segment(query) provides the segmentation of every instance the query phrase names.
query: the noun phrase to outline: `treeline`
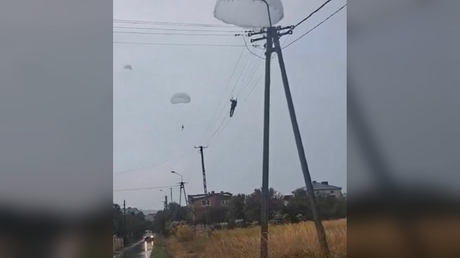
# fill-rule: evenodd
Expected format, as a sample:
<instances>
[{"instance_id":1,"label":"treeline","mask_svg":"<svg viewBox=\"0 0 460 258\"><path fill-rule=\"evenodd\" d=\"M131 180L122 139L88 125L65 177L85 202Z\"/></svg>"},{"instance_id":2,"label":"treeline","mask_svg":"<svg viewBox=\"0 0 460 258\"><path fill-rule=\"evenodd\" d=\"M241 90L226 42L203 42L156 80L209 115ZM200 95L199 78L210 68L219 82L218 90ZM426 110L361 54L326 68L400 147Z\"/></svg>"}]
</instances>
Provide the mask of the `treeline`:
<instances>
[{"instance_id":1,"label":"treeline","mask_svg":"<svg viewBox=\"0 0 460 258\"><path fill-rule=\"evenodd\" d=\"M113 206L113 234L119 237L126 237L126 243L140 239L143 235L146 229L153 229L153 223L145 220L145 215L141 212L137 213L131 212L126 212L126 219L123 215L123 211L119 205L114 203Z\"/></svg>"},{"instance_id":2,"label":"treeline","mask_svg":"<svg viewBox=\"0 0 460 258\"><path fill-rule=\"evenodd\" d=\"M217 228L227 228L242 227L259 224L261 217L261 189L255 189L254 192L248 195L242 194L233 195L224 207L216 207L212 206L208 207L208 219L210 224ZM310 200L305 189L301 189L295 190L292 196L287 203L283 196L272 188L269 191L269 220L271 224L294 223L313 219ZM181 221L181 223L193 224L191 214L186 207L180 207L175 203L170 203L169 207L165 210L161 211L156 214L152 229L157 232L164 232L168 229L168 225L175 221ZM316 198L319 217L323 220L332 220L346 217L346 199L342 197L338 198L331 196L319 196ZM195 224L205 224L206 220L204 215L195 217Z\"/></svg>"}]
</instances>

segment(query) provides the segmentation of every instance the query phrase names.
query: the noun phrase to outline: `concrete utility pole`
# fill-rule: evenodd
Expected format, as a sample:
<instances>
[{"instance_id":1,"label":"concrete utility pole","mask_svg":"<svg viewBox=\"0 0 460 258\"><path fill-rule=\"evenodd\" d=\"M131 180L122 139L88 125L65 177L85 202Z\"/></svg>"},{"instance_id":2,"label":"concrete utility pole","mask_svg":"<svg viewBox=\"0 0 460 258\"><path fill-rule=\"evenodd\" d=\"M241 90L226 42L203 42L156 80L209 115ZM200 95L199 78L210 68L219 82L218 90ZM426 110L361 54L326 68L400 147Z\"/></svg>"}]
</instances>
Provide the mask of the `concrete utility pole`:
<instances>
[{"instance_id":1,"label":"concrete utility pole","mask_svg":"<svg viewBox=\"0 0 460 258\"><path fill-rule=\"evenodd\" d=\"M281 48L279 38L285 35L292 34L292 30L295 26L279 27L272 27L269 5L265 0L262 0L267 6L269 20L270 26L257 32L249 32L247 36L262 34L266 35L256 39L251 39L252 42L266 39L266 50L265 57L266 61L265 72L264 128L263 145L262 191L261 212L261 248L260 252L261 258L268 258L268 228L269 176L269 146L270 94L270 67L271 53L277 52L287 102L301 165L307 190L310 198L312 211L319 240L323 253L327 257L331 256L329 250L323 225L320 220L316 208L316 200L307 163L294 108ZM289 30L286 32L280 32L284 30Z\"/></svg>"},{"instance_id":2,"label":"concrete utility pole","mask_svg":"<svg viewBox=\"0 0 460 258\"><path fill-rule=\"evenodd\" d=\"M205 208L205 212L206 228L208 233L208 237L210 234L209 228L208 209L209 202L208 197L207 186L205 169L204 156L204 154L203 149L208 147L201 146L197 146L194 148L198 148L200 150L202 167L203 183L205 199L205 203L206 203Z\"/></svg>"},{"instance_id":3,"label":"concrete utility pole","mask_svg":"<svg viewBox=\"0 0 460 258\"><path fill-rule=\"evenodd\" d=\"M170 201L173 202L173 196L172 187L170 187Z\"/></svg>"},{"instance_id":4,"label":"concrete utility pole","mask_svg":"<svg viewBox=\"0 0 460 258\"><path fill-rule=\"evenodd\" d=\"M181 199L182 194L183 192L184 199L186 203L186 206L188 206L188 200L186 195L185 186L185 182L181 181L180 184L180 201ZM180 202L181 204L181 201Z\"/></svg>"},{"instance_id":5,"label":"concrete utility pole","mask_svg":"<svg viewBox=\"0 0 460 258\"><path fill-rule=\"evenodd\" d=\"M126 203L124 199L123 204L123 242L126 247L127 241L127 234L126 217Z\"/></svg>"},{"instance_id":6,"label":"concrete utility pole","mask_svg":"<svg viewBox=\"0 0 460 258\"><path fill-rule=\"evenodd\" d=\"M187 207L188 203L188 202L185 190L185 186L186 182L183 181L183 176L175 171L171 171L171 173L175 174L181 177L181 181L179 183L180 188L179 189L179 206L181 206L181 202L182 194L183 193L186 204Z\"/></svg>"},{"instance_id":7,"label":"concrete utility pole","mask_svg":"<svg viewBox=\"0 0 460 258\"><path fill-rule=\"evenodd\" d=\"M323 252L329 257L329 250L324 228L322 223L318 215L316 207L316 199L308 166L299 128L296 116L289 85L284 61L281 47L278 36L275 36L274 39L275 49L278 57L281 73L284 88L289 111L297 148L302 170L306 187L310 197L312 213L317 231L319 241Z\"/></svg>"}]
</instances>

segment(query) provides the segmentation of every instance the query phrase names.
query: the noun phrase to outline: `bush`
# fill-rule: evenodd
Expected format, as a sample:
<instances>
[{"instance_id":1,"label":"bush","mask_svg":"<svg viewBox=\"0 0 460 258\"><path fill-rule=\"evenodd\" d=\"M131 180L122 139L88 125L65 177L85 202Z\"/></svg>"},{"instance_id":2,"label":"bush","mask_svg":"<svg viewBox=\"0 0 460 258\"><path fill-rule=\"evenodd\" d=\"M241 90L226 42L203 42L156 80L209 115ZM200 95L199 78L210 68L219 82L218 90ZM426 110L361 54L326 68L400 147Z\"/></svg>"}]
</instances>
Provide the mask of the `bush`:
<instances>
[{"instance_id":1,"label":"bush","mask_svg":"<svg viewBox=\"0 0 460 258\"><path fill-rule=\"evenodd\" d=\"M184 242L193 240L195 237L195 233L192 227L188 225L184 224L185 225L179 225L176 227L175 234L176 239L181 242Z\"/></svg>"}]
</instances>

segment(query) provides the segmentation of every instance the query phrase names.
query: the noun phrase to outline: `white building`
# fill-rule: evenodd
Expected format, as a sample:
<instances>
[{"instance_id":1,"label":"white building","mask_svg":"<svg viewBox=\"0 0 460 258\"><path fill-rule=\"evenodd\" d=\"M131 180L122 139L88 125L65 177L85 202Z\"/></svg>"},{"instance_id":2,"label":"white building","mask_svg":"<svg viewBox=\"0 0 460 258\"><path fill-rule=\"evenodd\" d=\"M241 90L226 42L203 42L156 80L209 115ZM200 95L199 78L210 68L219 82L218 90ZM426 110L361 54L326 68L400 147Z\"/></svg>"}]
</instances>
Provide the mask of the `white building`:
<instances>
[{"instance_id":1,"label":"white building","mask_svg":"<svg viewBox=\"0 0 460 258\"><path fill-rule=\"evenodd\" d=\"M312 183L315 194L315 195L328 196L334 196L338 198L339 198L343 197L342 190L342 188L337 186L330 185L327 181L317 182L318 181L313 181ZM306 189L306 187L303 187L303 189Z\"/></svg>"},{"instance_id":2,"label":"white building","mask_svg":"<svg viewBox=\"0 0 460 258\"><path fill-rule=\"evenodd\" d=\"M346 193L345 196L342 192L342 188L337 186L330 185L327 181L317 182L318 181L313 181L312 183L314 191L316 196L334 196L337 198L345 197L346 199ZM284 205L288 205L289 201L295 196L291 195L286 195L283 197L284 201ZM302 187L301 189L306 190L306 187Z\"/></svg>"}]
</instances>

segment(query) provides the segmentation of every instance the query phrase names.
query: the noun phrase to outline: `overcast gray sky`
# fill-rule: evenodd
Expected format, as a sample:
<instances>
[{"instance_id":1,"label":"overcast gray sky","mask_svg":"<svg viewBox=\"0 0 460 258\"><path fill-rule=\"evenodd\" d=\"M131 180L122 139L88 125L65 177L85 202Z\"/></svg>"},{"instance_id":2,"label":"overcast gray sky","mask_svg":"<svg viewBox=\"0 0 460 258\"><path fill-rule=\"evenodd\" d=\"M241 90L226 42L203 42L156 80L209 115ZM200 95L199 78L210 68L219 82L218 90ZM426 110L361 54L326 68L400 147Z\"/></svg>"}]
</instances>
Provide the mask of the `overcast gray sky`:
<instances>
[{"instance_id":1,"label":"overcast gray sky","mask_svg":"<svg viewBox=\"0 0 460 258\"><path fill-rule=\"evenodd\" d=\"M263 81L264 67L263 60L249 53L241 37L232 36L240 28L223 24L213 16L214 0L188 1L184 0L114 0L114 31L127 33L114 33L113 60L114 68L114 190L175 185L181 178L169 172L174 169L185 177L187 194L203 193L200 155L193 147L197 145L210 145L205 151L208 191L228 191L234 193L249 193L261 186L263 114ZM312 179L346 188L346 8L283 51L292 94ZM270 155L270 185L285 195L304 184L276 56L272 59ZM161 209L164 194L157 189L132 191L114 191L114 202L121 204L126 199L127 205L147 209ZM295 25L326 0L283 0L285 17L278 25ZM295 29L294 34L287 38L287 44L312 28L345 4L345 0L332 0L326 7ZM176 92L185 92L192 97L188 105L171 105L170 98ZM228 117L231 96L239 98L233 119ZM249 47L255 53L263 57L263 50ZM226 87L235 67L236 71L226 91ZM183 36L190 33L205 34L201 36ZM178 189L174 189L173 198L177 201ZM209 27L202 24L214 24L225 27ZM128 63L134 70L122 69ZM129 42L138 44L122 44L118 42ZM241 59L237 67L237 62L242 52Z\"/></svg>"}]
</instances>

